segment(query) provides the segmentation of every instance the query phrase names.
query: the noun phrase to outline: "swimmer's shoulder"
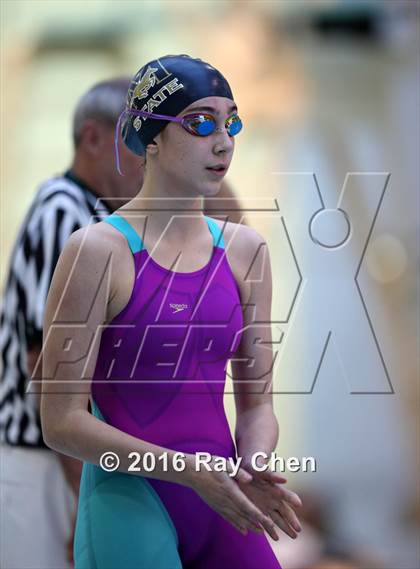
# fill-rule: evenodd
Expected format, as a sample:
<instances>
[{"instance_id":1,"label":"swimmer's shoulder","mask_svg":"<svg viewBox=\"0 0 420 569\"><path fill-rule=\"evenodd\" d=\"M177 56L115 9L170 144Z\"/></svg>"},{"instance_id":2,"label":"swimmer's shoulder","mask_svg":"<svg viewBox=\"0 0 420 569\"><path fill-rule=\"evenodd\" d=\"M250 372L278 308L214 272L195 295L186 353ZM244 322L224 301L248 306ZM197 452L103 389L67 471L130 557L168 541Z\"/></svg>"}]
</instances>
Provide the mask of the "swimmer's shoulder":
<instances>
[{"instance_id":1,"label":"swimmer's shoulder","mask_svg":"<svg viewBox=\"0 0 420 569\"><path fill-rule=\"evenodd\" d=\"M115 230L110 224L103 222L88 225L79 229L72 233L66 243L60 258L62 263L67 263L77 261L78 268L85 269L90 272L101 269L112 259L112 263L114 266L122 263L131 256L126 239L120 232Z\"/></svg>"},{"instance_id":2,"label":"swimmer's shoulder","mask_svg":"<svg viewBox=\"0 0 420 569\"><path fill-rule=\"evenodd\" d=\"M102 254L118 252L127 246L127 241L123 234L108 223L102 221L81 228L72 233L66 244L74 247L79 246L86 247L86 251L91 253Z\"/></svg>"},{"instance_id":3,"label":"swimmer's shoulder","mask_svg":"<svg viewBox=\"0 0 420 569\"><path fill-rule=\"evenodd\" d=\"M223 232L226 250L227 248L234 256L249 258L250 254L252 257L260 247L266 245L266 241L262 235L252 227L248 225L240 224L232 222L226 222L217 218L212 218Z\"/></svg>"},{"instance_id":4,"label":"swimmer's shoulder","mask_svg":"<svg viewBox=\"0 0 420 569\"><path fill-rule=\"evenodd\" d=\"M227 222L212 217L223 232L226 252L228 261L240 291L242 301L246 302L249 297L251 285L249 281L246 277L249 276L250 267L257 271L261 269L260 263L269 258L267 252L262 250L268 246L263 236L253 228L247 225L239 224L232 222Z\"/></svg>"}]
</instances>

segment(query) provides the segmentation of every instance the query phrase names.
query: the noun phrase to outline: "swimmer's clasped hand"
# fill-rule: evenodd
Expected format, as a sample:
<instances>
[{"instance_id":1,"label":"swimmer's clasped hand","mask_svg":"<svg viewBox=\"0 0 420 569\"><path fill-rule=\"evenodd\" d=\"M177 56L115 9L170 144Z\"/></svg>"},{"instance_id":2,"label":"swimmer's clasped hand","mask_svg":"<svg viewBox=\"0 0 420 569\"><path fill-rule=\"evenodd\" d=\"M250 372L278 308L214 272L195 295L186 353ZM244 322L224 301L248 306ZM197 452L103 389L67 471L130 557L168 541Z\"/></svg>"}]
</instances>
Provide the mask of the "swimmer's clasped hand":
<instances>
[{"instance_id":1,"label":"swimmer's clasped hand","mask_svg":"<svg viewBox=\"0 0 420 569\"><path fill-rule=\"evenodd\" d=\"M248 529L259 533L263 530L267 531L274 540L279 540L273 520L262 512L246 495L242 490L240 484L243 488L252 483L252 475L242 468L238 469L234 478L228 474L232 468L229 464L227 471L219 471L212 469L202 468L198 472L195 468L195 458L191 454L187 458L187 466L186 473L189 479L188 484L209 506L245 535ZM212 457L212 463L217 464L219 457Z\"/></svg>"},{"instance_id":2,"label":"swimmer's clasped hand","mask_svg":"<svg viewBox=\"0 0 420 569\"><path fill-rule=\"evenodd\" d=\"M269 516L276 526L293 539L297 538L299 533L302 529L294 509L302 507L302 503L298 495L282 486L287 480L283 477L275 473L268 470L264 471L257 471L251 468L250 461L244 460L243 465L247 472L252 475L252 481L246 484L238 483L245 495L263 512ZM261 456L258 460L259 466L263 466L265 460Z\"/></svg>"}]
</instances>

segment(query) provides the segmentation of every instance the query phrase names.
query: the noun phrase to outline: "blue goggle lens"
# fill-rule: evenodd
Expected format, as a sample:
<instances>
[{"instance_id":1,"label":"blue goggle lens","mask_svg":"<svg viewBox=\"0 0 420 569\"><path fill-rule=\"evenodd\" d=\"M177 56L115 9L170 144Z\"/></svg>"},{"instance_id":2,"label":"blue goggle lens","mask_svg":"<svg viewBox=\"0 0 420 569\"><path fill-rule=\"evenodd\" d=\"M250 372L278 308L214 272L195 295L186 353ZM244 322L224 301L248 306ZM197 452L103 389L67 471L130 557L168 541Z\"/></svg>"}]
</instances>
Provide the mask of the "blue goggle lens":
<instances>
[{"instance_id":1,"label":"blue goggle lens","mask_svg":"<svg viewBox=\"0 0 420 569\"><path fill-rule=\"evenodd\" d=\"M226 127L228 132L230 136L234 136L238 134L242 129L243 125L241 120L238 115L233 115L233 116L229 118L226 122Z\"/></svg>"},{"instance_id":2,"label":"blue goggle lens","mask_svg":"<svg viewBox=\"0 0 420 569\"><path fill-rule=\"evenodd\" d=\"M207 136L214 132L214 131L216 127L215 122L212 120L203 120L205 121L199 123L196 128L198 134L202 136Z\"/></svg>"},{"instance_id":3,"label":"blue goggle lens","mask_svg":"<svg viewBox=\"0 0 420 569\"><path fill-rule=\"evenodd\" d=\"M217 128L215 119L212 115L200 114L199 115L187 116L184 117L183 124L187 131L198 136L207 136L213 133ZM227 119L225 124L227 131L230 136L234 136L240 132L242 128L242 122L238 115L234 115Z\"/></svg>"}]
</instances>

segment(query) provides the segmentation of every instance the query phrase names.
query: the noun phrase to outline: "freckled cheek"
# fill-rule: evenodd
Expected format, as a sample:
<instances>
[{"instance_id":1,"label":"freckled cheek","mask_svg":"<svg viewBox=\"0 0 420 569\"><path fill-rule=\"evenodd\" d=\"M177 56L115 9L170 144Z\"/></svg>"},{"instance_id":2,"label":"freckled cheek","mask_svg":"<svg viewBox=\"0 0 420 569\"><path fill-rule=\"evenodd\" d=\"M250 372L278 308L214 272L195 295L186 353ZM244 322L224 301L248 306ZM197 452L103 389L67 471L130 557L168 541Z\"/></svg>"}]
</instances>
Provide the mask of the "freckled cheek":
<instances>
[{"instance_id":1,"label":"freckled cheek","mask_svg":"<svg viewBox=\"0 0 420 569\"><path fill-rule=\"evenodd\" d=\"M196 175L202 172L205 165L205 158L199 153L195 152L191 150L183 152L178 155L177 166L177 170L184 175Z\"/></svg>"},{"instance_id":2,"label":"freckled cheek","mask_svg":"<svg viewBox=\"0 0 420 569\"><path fill-rule=\"evenodd\" d=\"M180 152L179 152L176 159L176 163L174 164L178 172L183 175L187 174L190 170L191 166L188 159L188 154L186 151L182 151Z\"/></svg>"}]
</instances>

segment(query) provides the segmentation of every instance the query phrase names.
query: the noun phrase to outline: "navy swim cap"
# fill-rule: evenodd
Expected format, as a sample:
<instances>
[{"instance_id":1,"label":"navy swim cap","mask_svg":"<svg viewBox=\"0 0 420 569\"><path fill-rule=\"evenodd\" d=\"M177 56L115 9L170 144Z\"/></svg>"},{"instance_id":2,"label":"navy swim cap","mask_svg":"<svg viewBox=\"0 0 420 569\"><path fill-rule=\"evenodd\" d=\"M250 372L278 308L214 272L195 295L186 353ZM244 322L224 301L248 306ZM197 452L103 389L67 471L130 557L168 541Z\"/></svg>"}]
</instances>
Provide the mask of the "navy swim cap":
<instances>
[{"instance_id":1,"label":"navy swim cap","mask_svg":"<svg viewBox=\"0 0 420 569\"><path fill-rule=\"evenodd\" d=\"M138 72L132 80L127 97L126 110L132 109L139 110L172 116L176 116L193 102L206 97L214 96L225 97L233 100L233 95L228 83L221 73L209 64L199 59L194 59L187 55L168 55L145 64ZM123 140L130 150L139 155L144 155L147 145L151 143L156 135L164 129L168 122L136 116L126 112L121 132Z\"/></svg>"}]
</instances>

